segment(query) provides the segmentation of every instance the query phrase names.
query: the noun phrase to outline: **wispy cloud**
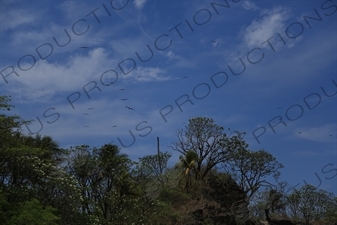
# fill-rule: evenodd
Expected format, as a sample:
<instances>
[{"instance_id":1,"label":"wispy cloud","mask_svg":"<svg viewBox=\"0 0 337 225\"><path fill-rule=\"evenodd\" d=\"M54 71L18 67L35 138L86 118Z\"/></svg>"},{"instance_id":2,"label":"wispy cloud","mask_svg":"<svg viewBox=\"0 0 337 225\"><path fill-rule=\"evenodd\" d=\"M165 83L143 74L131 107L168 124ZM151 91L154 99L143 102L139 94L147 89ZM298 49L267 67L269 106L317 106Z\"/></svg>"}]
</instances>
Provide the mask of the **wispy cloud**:
<instances>
[{"instance_id":1,"label":"wispy cloud","mask_svg":"<svg viewBox=\"0 0 337 225\"><path fill-rule=\"evenodd\" d=\"M257 10L261 9L253 2L249 1L244 1L242 5L243 8L247 10Z\"/></svg>"},{"instance_id":2,"label":"wispy cloud","mask_svg":"<svg viewBox=\"0 0 337 225\"><path fill-rule=\"evenodd\" d=\"M189 60L185 58L180 55L177 54L172 51L168 51L166 55L168 58L169 59L167 63L173 64L173 67L178 67L193 68L191 67L195 66L195 62L191 60Z\"/></svg>"},{"instance_id":3,"label":"wispy cloud","mask_svg":"<svg viewBox=\"0 0 337 225\"><path fill-rule=\"evenodd\" d=\"M149 67L145 67L139 66L132 72L132 76L128 76L128 78L134 79L135 77L137 81L164 81L172 79L169 77L164 76L165 72L166 74L165 70L161 69L157 67L155 68Z\"/></svg>"},{"instance_id":4,"label":"wispy cloud","mask_svg":"<svg viewBox=\"0 0 337 225\"><path fill-rule=\"evenodd\" d=\"M134 3L137 9L142 9L143 7L146 2L146 0L135 0Z\"/></svg>"},{"instance_id":5,"label":"wispy cloud","mask_svg":"<svg viewBox=\"0 0 337 225\"><path fill-rule=\"evenodd\" d=\"M109 56L103 48L96 48L87 52L87 55L78 54L74 56L68 57L68 62L64 64L63 63L51 62L39 60L31 70L26 71L24 75L17 77L12 84L8 87L19 99L29 101L49 101L50 98L56 94L64 93L70 91L75 91L82 88L82 87L90 82L95 81L102 89L102 85L100 82L100 77L103 72L109 69L105 66L108 64L116 64L117 60L109 57ZM112 80L119 83L132 83L139 82L164 81L174 79L171 77L166 75L166 70L156 67L145 67L141 66L131 67L122 66L126 72L131 71L126 76L119 72L117 79L115 73L105 75L102 80L105 84ZM106 70L102 70L102 68L107 68ZM22 66L25 67L24 63Z\"/></svg>"},{"instance_id":6,"label":"wispy cloud","mask_svg":"<svg viewBox=\"0 0 337 225\"><path fill-rule=\"evenodd\" d=\"M2 33L8 30L14 30L23 25L35 25L34 23L38 21L39 16L37 15L36 11L30 11L26 9L14 8L16 9L9 9L3 10L1 11L0 20Z\"/></svg>"},{"instance_id":7,"label":"wispy cloud","mask_svg":"<svg viewBox=\"0 0 337 225\"><path fill-rule=\"evenodd\" d=\"M244 31L243 38L245 45L249 48L259 46L269 38L273 36L278 32L284 31L285 23L289 17L290 11L283 7L278 7L268 11L264 10L262 19L257 19L252 22ZM269 47L266 44L265 47Z\"/></svg>"},{"instance_id":8,"label":"wispy cloud","mask_svg":"<svg viewBox=\"0 0 337 225\"><path fill-rule=\"evenodd\" d=\"M336 124L326 124L318 127L308 128L297 129L294 135L301 135L299 136L305 139L313 141L328 142L335 142L336 140Z\"/></svg>"},{"instance_id":9,"label":"wispy cloud","mask_svg":"<svg viewBox=\"0 0 337 225\"><path fill-rule=\"evenodd\" d=\"M65 91L73 91L76 89L81 88L81 86L98 77L97 73L100 68L104 67L105 63L109 63L107 55L101 47L93 50L89 51L88 55L78 55L68 58L69 62L65 64L61 63L38 60L33 68L25 72L24 75L21 75L14 80L12 84L8 87L12 92L17 94L21 99L23 98L31 101L47 99L57 93L61 93Z\"/></svg>"}]
</instances>

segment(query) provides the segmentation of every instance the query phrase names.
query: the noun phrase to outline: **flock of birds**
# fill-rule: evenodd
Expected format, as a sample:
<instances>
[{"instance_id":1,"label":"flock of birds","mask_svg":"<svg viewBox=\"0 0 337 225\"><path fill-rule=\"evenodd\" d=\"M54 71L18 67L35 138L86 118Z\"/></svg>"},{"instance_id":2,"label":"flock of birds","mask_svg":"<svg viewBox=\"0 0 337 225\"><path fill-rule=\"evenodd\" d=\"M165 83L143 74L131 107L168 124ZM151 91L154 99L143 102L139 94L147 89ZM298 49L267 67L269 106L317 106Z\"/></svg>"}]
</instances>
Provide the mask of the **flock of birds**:
<instances>
[{"instance_id":1,"label":"flock of birds","mask_svg":"<svg viewBox=\"0 0 337 225\"><path fill-rule=\"evenodd\" d=\"M131 107L127 106L125 106L127 109L132 110L134 111L135 109ZM84 46L80 47L80 48L84 49L88 49L90 47ZM126 98L122 98L121 101L125 101L130 100ZM213 40L211 41L213 44L217 44L217 42ZM122 89L118 89L122 91L127 90L124 88L120 88ZM189 77L188 76L185 76L181 79L185 79ZM89 116L89 114L87 113L83 113L84 115ZM95 108L93 108L88 108L88 110L91 110ZM117 127L117 125L113 125L112 127L115 128L113 127ZM282 109L282 107L278 107L277 109ZM86 125L86 126L83 127L89 128L90 127ZM138 78L143 77L139 75L138 77L137 75ZM302 134L302 132L300 132L297 134ZM331 134L328 136L332 136L332 134ZM274 123L276 123L275 120ZM110 142L111 143L114 141Z\"/></svg>"},{"instance_id":2,"label":"flock of birds","mask_svg":"<svg viewBox=\"0 0 337 225\"><path fill-rule=\"evenodd\" d=\"M131 107L127 106L125 106L128 110L135 111L135 109ZM90 47L86 46L82 46L79 48L83 49L87 49ZM124 98L122 98L121 101L126 101L130 99ZM90 116L90 114L88 113L82 113L86 116ZM126 90L125 88L121 88L118 90L122 91ZM184 79L188 78L188 76L184 76L184 77L181 78ZM88 128L91 126L86 125L83 127ZM86 110L92 110L95 108L89 108ZM117 126L117 125L113 125L112 128L118 127ZM141 78L142 76L140 75L138 76L137 77L137 78ZM111 141L109 144L113 143L115 141ZM213 43L215 42L213 41L212 41ZM109 84L108 85L109 87Z\"/></svg>"},{"instance_id":3,"label":"flock of birds","mask_svg":"<svg viewBox=\"0 0 337 225\"><path fill-rule=\"evenodd\" d=\"M128 106L124 106L128 109L131 110L136 110L133 108ZM80 48L84 49L88 49L90 47L84 46L80 47ZM123 101L127 101L128 99L126 98L120 99ZM87 113L83 113L84 115L89 116L91 115ZM124 88L119 89L122 91L127 90ZM83 127L90 128L88 127L90 126L86 125ZM91 110L95 108L93 108L88 108L88 110ZM113 127L117 127L117 125L113 125L112 127L115 128ZM143 76L139 76L137 77L141 77Z\"/></svg>"},{"instance_id":4,"label":"flock of birds","mask_svg":"<svg viewBox=\"0 0 337 225\"><path fill-rule=\"evenodd\" d=\"M127 106L124 106L128 109L134 111L135 109L131 107ZM83 49L87 49L90 47L84 46L79 47ZM121 101L126 101L130 99L124 98L122 98ZM127 90L124 88L120 88L122 89L118 89L121 91ZM84 115L89 116L91 115L87 113L83 113ZM188 76L185 76L181 79L185 79L189 77ZM143 76L140 75L136 77L140 78ZM95 108L93 108L88 108L88 110L91 110ZM84 127L88 128L90 127L86 125ZM114 127L116 127L116 125L111 126ZM214 43L214 41L211 42ZM109 87L109 84L108 85Z\"/></svg>"},{"instance_id":5,"label":"flock of birds","mask_svg":"<svg viewBox=\"0 0 337 225\"><path fill-rule=\"evenodd\" d=\"M131 110L136 110L133 108L128 106L124 106L128 109ZM121 101L126 101L130 99L124 98L122 98ZM88 113L82 113L86 116L90 116L90 114ZM122 91L127 90L124 88L120 88L122 89L118 89ZM87 110L92 110L95 108L90 107L92 108L88 108ZM117 125L113 125L112 128L118 127L117 126ZM83 127L90 128L88 127L90 126L86 125Z\"/></svg>"}]
</instances>

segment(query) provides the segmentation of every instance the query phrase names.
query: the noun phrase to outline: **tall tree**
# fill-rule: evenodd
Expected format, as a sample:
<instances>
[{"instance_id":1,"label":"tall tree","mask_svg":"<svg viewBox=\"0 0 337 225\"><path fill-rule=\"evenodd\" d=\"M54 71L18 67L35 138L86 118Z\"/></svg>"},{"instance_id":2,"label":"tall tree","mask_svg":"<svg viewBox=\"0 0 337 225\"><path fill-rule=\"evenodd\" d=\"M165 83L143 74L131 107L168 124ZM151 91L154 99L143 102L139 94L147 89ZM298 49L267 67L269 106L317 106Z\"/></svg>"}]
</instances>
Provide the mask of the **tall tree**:
<instances>
[{"instance_id":1,"label":"tall tree","mask_svg":"<svg viewBox=\"0 0 337 225\"><path fill-rule=\"evenodd\" d=\"M196 164L197 170L201 175L201 179L205 177L208 172L217 165L222 162L228 159L229 153L238 149L245 148L248 146L243 139L243 133L236 132L236 134L230 137L224 132L224 128L216 124L213 119L209 118L201 117L198 117L189 119L189 124L185 128L187 129L181 129L176 132L177 141L172 143L173 144L172 149L184 155L191 150L195 152L199 156Z\"/></svg>"},{"instance_id":2,"label":"tall tree","mask_svg":"<svg viewBox=\"0 0 337 225\"><path fill-rule=\"evenodd\" d=\"M73 217L76 212L77 196L76 181L71 178L59 164L53 156L58 146L50 136L46 138L26 136L21 133L21 126L28 122L21 119L20 116L12 115L0 114L0 192L3 202L9 210L5 210L5 215L10 224L35 224L41 222L41 224L54 224L56 217L52 217L51 214L65 212L69 212ZM8 111L13 107L9 104L10 97L2 96L0 99L0 109ZM30 221L29 215L41 213L42 218L44 214L51 219L38 218ZM49 204L56 208L58 212L54 210L49 210L45 211L40 209L47 209ZM71 223L69 216L66 221ZM65 219L63 214L61 221Z\"/></svg>"},{"instance_id":3,"label":"tall tree","mask_svg":"<svg viewBox=\"0 0 337 225\"><path fill-rule=\"evenodd\" d=\"M268 187L275 186L266 179L270 176L276 180L279 178L280 174L279 169L283 168L283 165L276 160L271 154L264 150L253 151L242 148L232 152L228 161L227 161L222 164L224 169L229 173L232 174L235 179L241 187L246 193L249 198L250 198L258 191L260 187Z\"/></svg>"}]
</instances>

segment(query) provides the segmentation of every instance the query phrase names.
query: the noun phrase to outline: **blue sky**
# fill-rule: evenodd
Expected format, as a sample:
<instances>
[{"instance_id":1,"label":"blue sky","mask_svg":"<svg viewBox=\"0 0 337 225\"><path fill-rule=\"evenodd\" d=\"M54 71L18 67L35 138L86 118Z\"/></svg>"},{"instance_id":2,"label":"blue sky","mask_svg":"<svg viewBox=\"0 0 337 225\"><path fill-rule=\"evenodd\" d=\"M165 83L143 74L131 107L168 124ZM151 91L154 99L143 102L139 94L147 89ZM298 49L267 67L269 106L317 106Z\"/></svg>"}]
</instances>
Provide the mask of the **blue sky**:
<instances>
[{"instance_id":1,"label":"blue sky","mask_svg":"<svg viewBox=\"0 0 337 225\"><path fill-rule=\"evenodd\" d=\"M191 117L201 116L213 118L218 125L247 133L245 137L251 150L265 149L273 154L284 166L281 179L294 186L306 182L337 194L337 144L336 140L337 108L337 1L310 1L229 1L219 0L205 1L133 0L61 1L29 1L1 0L0 95L12 95L12 103L17 107L11 112L21 115L25 120L35 119L29 127L31 132L54 137L61 147L85 144L97 147L112 141L133 159L156 152L156 137L160 137L161 150L173 152L172 164L178 160L178 154L167 147L176 140L175 131L185 126ZM29 130L25 127L24 132L28 134Z\"/></svg>"}]
</instances>

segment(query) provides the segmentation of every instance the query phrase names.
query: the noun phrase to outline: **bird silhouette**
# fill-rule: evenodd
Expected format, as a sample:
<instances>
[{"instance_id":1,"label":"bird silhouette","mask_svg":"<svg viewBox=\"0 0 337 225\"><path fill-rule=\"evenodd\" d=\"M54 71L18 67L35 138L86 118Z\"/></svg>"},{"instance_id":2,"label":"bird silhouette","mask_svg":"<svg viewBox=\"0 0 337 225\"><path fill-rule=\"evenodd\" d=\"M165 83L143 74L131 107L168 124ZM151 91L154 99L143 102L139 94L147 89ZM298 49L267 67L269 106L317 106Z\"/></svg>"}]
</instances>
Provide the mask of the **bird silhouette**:
<instances>
[{"instance_id":1,"label":"bird silhouette","mask_svg":"<svg viewBox=\"0 0 337 225\"><path fill-rule=\"evenodd\" d=\"M119 90L123 91L127 89L122 88Z\"/></svg>"},{"instance_id":2,"label":"bird silhouette","mask_svg":"<svg viewBox=\"0 0 337 225\"><path fill-rule=\"evenodd\" d=\"M89 47L83 46L79 48L86 49Z\"/></svg>"},{"instance_id":3,"label":"bird silhouette","mask_svg":"<svg viewBox=\"0 0 337 225\"><path fill-rule=\"evenodd\" d=\"M124 99L126 98L120 100L125 101L129 99Z\"/></svg>"},{"instance_id":4,"label":"bird silhouette","mask_svg":"<svg viewBox=\"0 0 337 225\"><path fill-rule=\"evenodd\" d=\"M111 127L116 127L116 125L115 125Z\"/></svg>"},{"instance_id":5,"label":"bird silhouette","mask_svg":"<svg viewBox=\"0 0 337 225\"><path fill-rule=\"evenodd\" d=\"M133 108L126 106L124 106L130 110L135 110Z\"/></svg>"},{"instance_id":6,"label":"bird silhouette","mask_svg":"<svg viewBox=\"0 0 337 225\"><path fill-rule=\"evenodd\" d=\"M85 113L82 114L89 116L89 114Z\"/></svg>"},{"instance_id":7,"label":"bird silhouette","mask_svg":"<svg viewBox=\"0 0 337 225\"><path fill-rule=\"evenodd\" d=\"M83 126L88 128L90 126Z\"/></svg>"},{"instance_id":8,"label":"bird silhouette","mask_svg":"<svg viewBox=\"0 0 337 225\"><path fill-rule=\"evenodd\" d=\"M183 79L185 79L189 76L184 76Z\"/></svg>"},{"instance_id":9,"label":"bird silhouette","mask_svg":"<svg viewBox=\"0 0 337 225\"><path fill-rule=\"evenodd\" d=\"M297 133L299 134L303 133L301 132Z\"/></svg>"},{"instance_id":10,"label":"bird silhouette","mask_svg":"<svg viewBox=\"0 0 337 225\"><path fill-rule=\"evenodd\" d=\"M216 41L213 40L210 42L214 43L218 43Z\"/></svg>"}]
</instances>

